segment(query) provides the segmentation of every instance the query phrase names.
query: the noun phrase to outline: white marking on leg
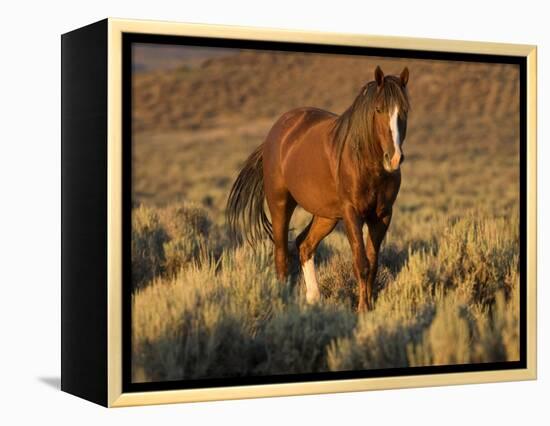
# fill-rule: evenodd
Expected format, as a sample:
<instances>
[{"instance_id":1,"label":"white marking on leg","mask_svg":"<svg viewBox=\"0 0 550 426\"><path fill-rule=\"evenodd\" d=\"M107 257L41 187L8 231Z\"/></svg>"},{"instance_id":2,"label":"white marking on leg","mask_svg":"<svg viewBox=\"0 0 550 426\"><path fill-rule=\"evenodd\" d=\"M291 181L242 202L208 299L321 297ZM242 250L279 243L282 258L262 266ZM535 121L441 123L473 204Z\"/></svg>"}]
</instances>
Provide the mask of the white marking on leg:
<instances>
[{"instance_id":1,"label":"white marking on leg","mask_svg":"<svg viewBox=\"0 0 550 426\"><path fill-rule=\"evenodd\" d=\"M320 299L320 294L315 271L314 260L313 256L305 262L302 266L303 271L306 285L306 299L308 303L314 303Z\"/></svg>"}]
</instances>

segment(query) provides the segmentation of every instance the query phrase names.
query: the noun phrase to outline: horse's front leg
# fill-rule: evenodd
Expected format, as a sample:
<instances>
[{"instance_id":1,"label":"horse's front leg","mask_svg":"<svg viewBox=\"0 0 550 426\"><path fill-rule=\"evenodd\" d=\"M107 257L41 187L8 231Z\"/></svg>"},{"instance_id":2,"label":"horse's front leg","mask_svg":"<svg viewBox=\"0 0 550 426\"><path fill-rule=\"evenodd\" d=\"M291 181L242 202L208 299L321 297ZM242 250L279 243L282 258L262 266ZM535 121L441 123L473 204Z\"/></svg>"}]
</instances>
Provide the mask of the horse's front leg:
<instances>
[{"instance_id":1,"label":"horse's front leg","mask_svg":"<svg viewBox=\"0 0 550 426\"><path fill-rule=\"evenodd\" d=\"M346 208L343 217L347 235L352 251L354 272L359 285L359 297L358 310L359 312L372 309L372 304L371 299L372 289L369 289L367 280L369 269L369 263L367 258L362 229L363 224L363 220L353 207Z\"/></svg>"},{"instance_id":2,"label":"horse's front leg","mask_svg":"<svg viewBox=\"0 0 550 426\"><path fill-rule=\"evenodd\" d=\"M370 266L367 278L367 296L370 300L370 304L372 305L372 293L378 269L378 258L381 244L385 236L391 220L391 211L381 217L377 217L373 219L367 219L368 231L367 245L366 248L368 261Z\"/></svg>"}]
</instances>

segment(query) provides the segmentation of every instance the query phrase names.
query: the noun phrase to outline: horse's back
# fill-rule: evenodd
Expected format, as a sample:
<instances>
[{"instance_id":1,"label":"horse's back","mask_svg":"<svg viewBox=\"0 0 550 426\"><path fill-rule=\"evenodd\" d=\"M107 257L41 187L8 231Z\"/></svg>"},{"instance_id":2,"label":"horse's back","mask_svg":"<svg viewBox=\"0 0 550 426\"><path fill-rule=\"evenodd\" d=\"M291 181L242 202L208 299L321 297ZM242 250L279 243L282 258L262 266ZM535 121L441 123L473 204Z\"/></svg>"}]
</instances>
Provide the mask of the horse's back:
<instances>
[{"instance_id":1,"label":"horse's back","mask_svg":"<svg viewBox=\"0 0 550 426\"><path fill-rule=\"evenodd\" d=\"M264 173L271 178L273 183L279 186L283 185L291 194L296 202L311 213L326 217L334 216L338 200L334 175L334 161L332 153L332 137L331 132L336 115L328 111L311 107L303 107L288 111L279 118L270 131L264 143Z\"/></svg>"},{"instance_id":2,"label":"horse's back","mask_svg":"<svg viewBox=\"0 0 550 426\"><path fill-rule=\"evenodd\" d=\"M305 136L314 130L317 126L328 123L333 121L336 115L328 111L312 107L301 107L289 111L283 114L275 123L269 132L265 142L266 147L281 151L287 150L293 145L302 142L306 140Z\"/></svg>"}]
</instances>

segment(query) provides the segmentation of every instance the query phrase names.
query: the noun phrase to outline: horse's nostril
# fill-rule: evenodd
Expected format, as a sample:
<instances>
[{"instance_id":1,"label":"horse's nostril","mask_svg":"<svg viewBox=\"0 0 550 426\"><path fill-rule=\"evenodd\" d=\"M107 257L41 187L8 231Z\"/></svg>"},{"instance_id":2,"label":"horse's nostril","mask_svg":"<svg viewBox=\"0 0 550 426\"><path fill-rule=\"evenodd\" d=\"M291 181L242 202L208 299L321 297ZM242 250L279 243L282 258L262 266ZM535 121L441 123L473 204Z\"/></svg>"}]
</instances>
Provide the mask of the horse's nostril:
<instances>
[{"instance_id":1,"label":"horse's nostril","mask_svg":"<svg viewBox=\"0 0 550 426\"><path fill-rule=\"evenodd\" d=\"M405 158L405 157L402 153L400 160L400 164L402 164L404 162Z\"/></svg>"}]
</instances>

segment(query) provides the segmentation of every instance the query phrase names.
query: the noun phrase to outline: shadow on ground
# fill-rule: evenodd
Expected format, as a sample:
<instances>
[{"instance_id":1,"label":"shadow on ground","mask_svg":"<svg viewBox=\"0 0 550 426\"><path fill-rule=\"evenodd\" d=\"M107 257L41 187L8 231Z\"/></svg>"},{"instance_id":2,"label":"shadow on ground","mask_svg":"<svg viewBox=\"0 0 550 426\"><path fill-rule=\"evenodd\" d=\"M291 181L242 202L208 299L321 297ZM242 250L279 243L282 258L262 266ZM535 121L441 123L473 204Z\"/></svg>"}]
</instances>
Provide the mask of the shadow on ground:
<instances>
[{"instance_id":1,"label":"shadow on ground","mask_svg":"<svg viewBox=\"0 0 550 426\"><path fill-rule=\"evenodd\" d=\"M60 377L39 377L38 380L39 381L44 384L55 389L60 390L61 382L61 381Z\"/></svg>"}]
</instances>

